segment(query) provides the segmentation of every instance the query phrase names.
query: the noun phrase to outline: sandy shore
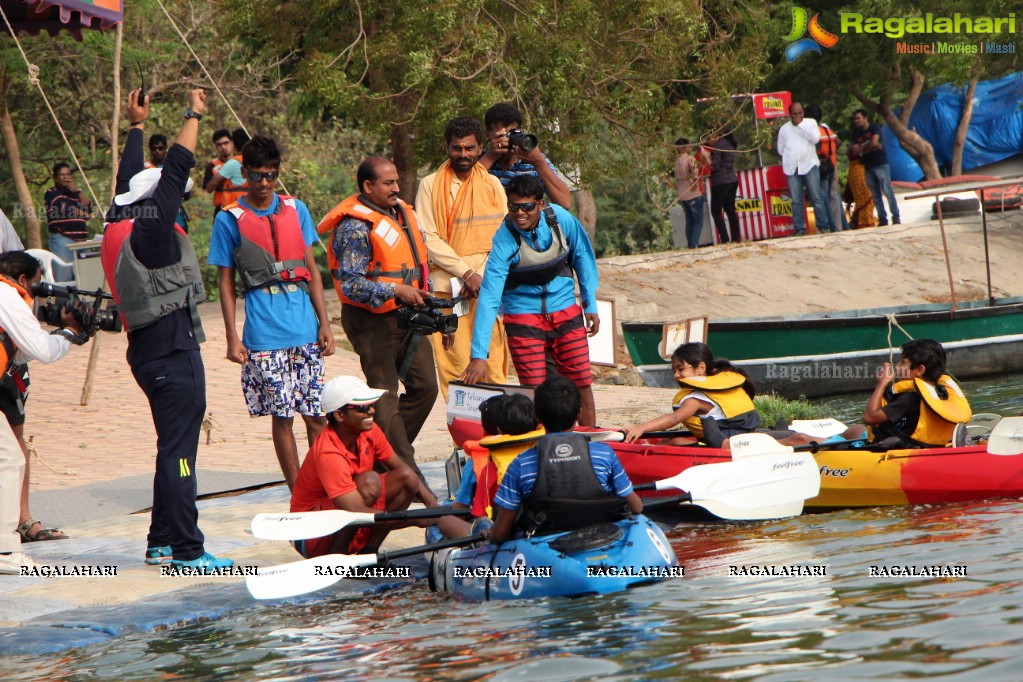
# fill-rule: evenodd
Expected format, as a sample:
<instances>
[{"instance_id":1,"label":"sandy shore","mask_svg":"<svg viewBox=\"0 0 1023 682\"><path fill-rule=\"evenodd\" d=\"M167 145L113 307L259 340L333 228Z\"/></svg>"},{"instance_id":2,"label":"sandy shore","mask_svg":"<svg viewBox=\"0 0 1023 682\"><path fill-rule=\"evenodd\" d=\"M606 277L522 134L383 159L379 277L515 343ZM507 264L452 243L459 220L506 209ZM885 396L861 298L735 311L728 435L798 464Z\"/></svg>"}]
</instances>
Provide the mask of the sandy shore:
<instances>
[{"instance_id":1,"label":"sandy shore","mask_svg":"<svg viewBox=\"0 0 1023 682\"><path fill-rule=\"evenodd\" d=\"M938 221L927 221L914 224L739 244L680 251L603 259L600 264L600 295L615 299L617 319L637 321L671 320L706 315L713 319L778 315L950 301L950 287ZM987 294L984 251L980 214L945 221L954 284L959 300L984 299ZM1018 232L1023 225L1023 212L987 215L993 296L1023 296L1023 269L1018 265L1023 246Z\"/></svg>"}]
</instances>

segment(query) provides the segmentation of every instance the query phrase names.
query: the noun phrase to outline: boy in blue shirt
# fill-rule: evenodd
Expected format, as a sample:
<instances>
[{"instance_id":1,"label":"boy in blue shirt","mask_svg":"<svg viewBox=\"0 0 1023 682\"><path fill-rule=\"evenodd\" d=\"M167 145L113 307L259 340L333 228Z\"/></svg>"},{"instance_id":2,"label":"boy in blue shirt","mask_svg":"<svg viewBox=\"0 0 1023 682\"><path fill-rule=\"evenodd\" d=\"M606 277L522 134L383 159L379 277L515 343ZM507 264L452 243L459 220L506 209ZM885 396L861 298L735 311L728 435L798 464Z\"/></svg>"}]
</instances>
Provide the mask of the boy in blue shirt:
<instances>
[{"instance_id":1,"label":"boy in blue shirt","mask_svg":"<svg viewBox=\"0 0 1023 682\"><path fill-rule=\"evenodd\" d=\"M242 150L243 173L248 182L248 194L218 213L213 227L208 262L219 267L218 287L227 336L227 358L242 365L242 385L249 411L252 416L271 415L274 448L289 489L293 487L299 468L293 424L295 411L303 416L310 446L326 424L319 402L324 378L323 357L333 354L335 345L326 311L322 282L313 255L312 246L317 240L314 223L305 204L296 198L276 194L273 190L280 172L280 151L273 139L257 135ZM236 327L235 274L237 270L245 298L245 321L242 339L238 338Z\"/></svg>"}]
</instances>

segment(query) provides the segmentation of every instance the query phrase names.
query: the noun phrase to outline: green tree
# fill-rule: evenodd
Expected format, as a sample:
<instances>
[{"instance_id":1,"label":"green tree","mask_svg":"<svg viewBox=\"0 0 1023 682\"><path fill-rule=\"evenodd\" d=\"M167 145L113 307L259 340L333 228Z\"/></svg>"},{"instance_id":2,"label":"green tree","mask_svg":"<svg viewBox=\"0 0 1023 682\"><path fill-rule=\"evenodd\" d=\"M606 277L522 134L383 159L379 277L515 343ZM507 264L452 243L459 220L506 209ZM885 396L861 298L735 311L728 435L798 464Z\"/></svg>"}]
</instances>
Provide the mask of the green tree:
<instances>
[{"instance_id":1,"label":"green tree","mask_svg":"<svg viewBox=\"0 0 1023 682\"><path fill-rule=\"evenodd\" d=\"M806 56L788 65L782 54L786 43L778 37L772 43L772 61L778 64L768 82L773 86L791 90L796 97L823 102L826 111L847 113L850 109L850 95L856 104L873 112L887 123L903 148L917 163L928 180L941 176L932 145L909 126L909 120L926 86L950 82L964 89L964 107L956 140L954 172L961 171L961 154L972 111L972 93L977 81L1003 76L1017 69L1014 59L984 54L921 54L899 53L898 42L939 42L973 46L988 40L1003 42L1016 36L1001 34L911 34L895 39L881 34L847 34L841 37L836 45L820 55ZM905 2L901 0L863 0L854 6L820 12L820 24L834 32L838 31L841 12L854 10L864 17L899 18L923 17L928 11L936 17L952 17L957 12L964 17L1005 17L1019 8L1006 0L957 0ZM803 6L799 2L776 5L772 13L773 35L784 36L791 26L793 6Z\"/></svg>"},{"instance_id":2,"label":"green tree","mask_svg":"<svg viewBox=\"0 0 1023 682\"><path fill-rule=\"evenodd\" d=\"M479 116L493 102L510 99L518 104L545 152L582 184L627 172L649 172L651 157L665 154L664 145L691 122L691 103L697 96L749 91L765 72L759 5L711 0L626 0L616 3L568 0L554 4L537 0L472 0L462 3L425 4L396 0L296 0L282 5L268 0L228 0L223 7L239 33L270 54L285 61L286 72L304 92L297 98L305 111L323 112L388 140L406 198L413 196L418 170L443 160L441 135L445 122L455 115L469 113ZM597 133L606 135L602 143L629 151L627 162L586 158Z\"/></svg>"}]
</instances>

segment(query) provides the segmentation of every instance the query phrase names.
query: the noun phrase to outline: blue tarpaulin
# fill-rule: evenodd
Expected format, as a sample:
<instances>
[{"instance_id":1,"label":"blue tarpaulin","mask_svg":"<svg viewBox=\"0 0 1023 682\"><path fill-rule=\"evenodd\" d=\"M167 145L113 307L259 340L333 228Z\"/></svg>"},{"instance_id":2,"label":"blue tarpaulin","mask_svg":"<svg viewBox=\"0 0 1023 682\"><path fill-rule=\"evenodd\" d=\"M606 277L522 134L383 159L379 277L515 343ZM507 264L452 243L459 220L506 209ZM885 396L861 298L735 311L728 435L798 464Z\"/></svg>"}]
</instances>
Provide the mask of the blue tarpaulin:
<instances>
[{"instance_id":1,"label":"blue tarpaulin","mask_svg":"<svg viewBox=\"0 0 1023 682\"><path fill-rule=\"evenodd\" d=\"M993 81L979 82L976 89L973 112L963 153L963 171L997 162L1023 152L1023 73L1018 73ZM966 86L957 86L947 83L921 94L910 118L909 126L933 145L937 163L945 173L950 171L954 137L963 108ZM893 180L915 182L923 179L924 174L912 157L901 148L893 132L886 124L882 131L882 141L887 151Z\"/></svg>"}]
</instances>

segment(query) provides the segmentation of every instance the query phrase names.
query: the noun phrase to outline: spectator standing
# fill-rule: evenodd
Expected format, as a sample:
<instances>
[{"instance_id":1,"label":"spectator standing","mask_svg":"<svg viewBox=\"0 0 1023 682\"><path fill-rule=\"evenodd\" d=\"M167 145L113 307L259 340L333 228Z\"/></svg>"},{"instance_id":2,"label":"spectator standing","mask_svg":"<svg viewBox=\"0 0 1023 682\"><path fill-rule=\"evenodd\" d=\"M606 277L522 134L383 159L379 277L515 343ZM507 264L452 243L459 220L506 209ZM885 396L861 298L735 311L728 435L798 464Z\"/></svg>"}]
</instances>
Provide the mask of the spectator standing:
<instances>
[{"instance_id":1,"label":"spectator standing","mask_svg":"<svg viewBox=\"0 0 1023 682\"><path fill-rule=\"evenodd\" d=\"M209 161L204 172L203 186L206 191L213 194L214 216L227 205L233 203L247 192L247 187L240 175L232 175L233 181L224 169L224 165L233 160L237 162L228 167L237 171L242 160L240 154L235 149L230 132L226 129L217 129L211 137L216 149L217 156Z\"/></svg>"},{"instance_id":2,"label":"spectator standing","mask_svg":"<svg viewBox=\"0 0 1023 682\"><path fill-rule=\"evenodd\" d=\"M698 248L702 231L706 198L703 188L703 178L701 170L709 161L705 150L698 144L694 154L689 154L690 144L688 138L681 137L674 142L679 154L674 165L674 183L667 179L668 184L673 184L685 215L686 223L685 229L688 249Z\"/></svg>"},{"instance_id":3,"label":"spectator standing","mask_svg":"<svg viewBox=\"0 0 1023 682\"><path fill-rule=\"evenodd\" d=\"M880 227L888 225L888 218L882 198L887 198L893 224L900 224L900 215L894 192L892 187L888 159L881 140L881 129L879 125L870 123L869 114L865 109L857 109L853 115L854 130L852 140L852 149L863 161L866 181L876 209Z\"/></svg>"},{"instance_id":4,"label":"spectator standing","mask_svg":"<svg viewBox=\"0 0 1023 682\"><path fill-rule=\"evenodd\" d=\"M520 175L529 175L538 179L545 193L551 201L567 210L571 210L571 192L555 167L537 146L530 150L525 150L520 146L510 144L509 133L522 128L522 114L511 102L501 102L490 107L485 113L484 120L488 138L487 150L480 159L482 166L498 178L506 188L511 179Z\"/></svg>"},{"instance_id":5,"label":"spectator standing","mask_svg":"<svg viewBox=\"0 0 1023 682\"><path fill-rule=\"evenodd\" d=\"M227 206L215 217L208 262L219 269L218 289L226 328L227 360L241 364L241 384L251 417L271 415L274 449L289 489L293 488L299 469L298 452L293 430L294 414L302 415L310 447L326 424L319 401L325 374L323 357L334 353L335 344L327 314L322 283L311 246L318 241L313 220L304 202L273 192L280 173L281 153L274 139L258 135L246 145L242 154L248 189L245 196ZM239 275L245 300L245 321L242 339L237 335L235 273Z\"/></svg>"},{"instance_id":6,"label":"spectator standing","mask_svg":"<svg viewBox=\"0 0 1023 682\"><path fill-rule=\"evenodd\" d=\"M448 158L435 173L425 177L420 183L416 199L416 213L424 231L431 264L430 278L436 293L446 296L462 295L467 297L467 312L459 318L458 328L449 347L445 342L446 337L431 335L441 390L446 401L449 382L459 377L469 363L472 329L476 313L479 292L494 234L499 228L506 212L506 199L503 187L497 177L488 173L478 162L484 140L483 126L473 117L459 116L448 123L444 133ZM507 384L509 357L503 323L499 318L494 324L489 351L486 380L490 383ZM460 278L463 283L458 292L453 291L452 278Z\"/></svg>"},{"instance_id":7,"label":"spectator standing","mask_svg":"<svg viewBox=\"0 0 1023 682\"><path fill-rule=\"evenodd\" d=\"M805 235L807 230L805 192L809 192L818 232L830 232L830 222L829 213L821 187L820 172L820 163L816 151L821 135L816 120L805 117L802 105L796 101L789 106L790 121L784 124L778 132L777 149L782 159L782 167L787 179L792 203L792 216L794 229L797 236Z\"/></svg>"},{"instance_id":8,"label":"spectator standing","mask_svg":"<svg viewBox=\"0 0 1023 682\"><path fill-rule=\"evenodd\" d=\"M838 155L838 150L841 145L841 141L835 131L822 121L822 111L819 105L811 104L805 108L806 116L817 121L821 138L816 148L819 163L822 192L826 204L829 210L829 215L832 231L841 231L849 229L849 225L838 189L837 173Z\"/></svg>"},{"instance_id":9,"label":"spectator standing","mask_svg":"<svg viewBox=\"0 0 1023 682\"><path fill-rule=\"evenodd\" d=\"M375 420L400 458L423 478L415 461L413 443L432 409L439 391L432 349L398 327L398 304L423 307L430 289L425 236L411 207L400 200L397 169L390 160L376 156L364 160L357 170L357 183L360 191L341 202L321 221L317 229L322 234L329 232L328 261L335 287L342 304L342 326L356 353L368 383L387 391L376 404ZM399 386L404 385L405 392L399 397Z\"/></svg>"},{"instance_id":10,"label":"spectator standing","mask_svg":"<svg viewBox=\"0 0 1023 682\"><path fill-rule=\"evenodd\" d=\"M87 221L92 209L91 202L75 184L69 163L61 161L55 164L53 168L54 186L45 193L44 198L47 214L49 237L49 250L64 261L72 263L75 256L68 246L88 239ZM72 267L54 263L52 267L55 280L60 282L74 280L74 272Z\"/></svg>"},{"instance_id":11,"label":"spectator standing","mask_svg":"<svg viewBox=\"0 0 1023 682\"><path fill-rule=\"evenodd\" d=\"M741 242L741 232L735 207L738 179L734 166L737 147L736 139L732 133L722 136L715 132L710 135L709 144L711 151L711 211L720 243ZM728 228L725 224L725 215L728 219Z\"/></svg>"}]
</instances>

